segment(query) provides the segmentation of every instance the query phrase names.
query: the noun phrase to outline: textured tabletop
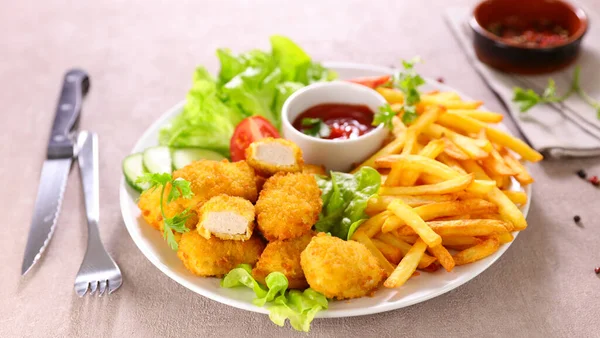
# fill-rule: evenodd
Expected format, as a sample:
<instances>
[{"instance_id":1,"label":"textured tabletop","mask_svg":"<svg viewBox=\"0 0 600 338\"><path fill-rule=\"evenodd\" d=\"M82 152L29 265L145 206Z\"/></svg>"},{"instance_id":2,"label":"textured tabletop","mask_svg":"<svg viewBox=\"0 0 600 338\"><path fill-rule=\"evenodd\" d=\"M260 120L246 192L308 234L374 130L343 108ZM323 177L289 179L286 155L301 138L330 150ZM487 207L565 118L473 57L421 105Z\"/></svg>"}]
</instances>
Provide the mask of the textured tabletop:
<instances>
[{"instance_id":1,"label":"textured tabletop","mask_svg":"<svg viewBox=\"0 0 600 338\"><path fill-rule=\"evenodd\" d=\"M74 336L119 337L262 337L307 336L273 325L266 316L232 308L194 294L165 276L142 255L125 229L120 212L118 196L122 159L147 127L164 112L185 97L195 65L202 64L217 72L216 47L229 47L237 52L256 47L267 48L269 35L277 33L292 37L315 59L390 65L419 54L425 61L418 71L432 78L443 77L445 83L486 102L487 108L505 113L503 107L474 71L446 24L442 14L451 1L188 1L4 1L0 2L0 99L3 121L0 126L2 192L0 199L5 214L0 246L0 337L61 337ZM311 335L320 337L347 336L444 336L581 337L600 336L600 279L592 270L600 264L600 221L598 217L600 191L573 174L580 167L600 176L600 159L547 161L530 166L535 180L528 228L496 263L474 280L444 295L410 307L381 314L351 318L314 320ZM19 273L51 120L63 72L74 65L86 69L91 75L91 91L84 104L81 128L99 133L100 153L101 210L100 231L106 247L124 271L124 286L110 297L79 299L73 291L73 281L85 252L87 233L82 195L77 169L71 172L59 223L46 255L25 279ZM574 215L581 215L583 226L578 228L572 220ZM585 1L592 8L593 0Z\"/></svg>"}]
</instances>

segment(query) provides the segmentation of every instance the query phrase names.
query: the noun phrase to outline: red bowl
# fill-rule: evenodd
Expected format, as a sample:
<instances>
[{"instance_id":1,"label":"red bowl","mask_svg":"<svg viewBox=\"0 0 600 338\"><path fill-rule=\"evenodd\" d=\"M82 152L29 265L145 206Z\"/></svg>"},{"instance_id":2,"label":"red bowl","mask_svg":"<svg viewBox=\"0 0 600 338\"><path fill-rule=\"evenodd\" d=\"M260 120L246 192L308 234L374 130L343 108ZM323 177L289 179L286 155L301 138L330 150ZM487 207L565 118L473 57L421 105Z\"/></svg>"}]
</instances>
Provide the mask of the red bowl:
<instances>
[{"instance_id":1,"label":"red bowl","mask_svg":"<svg viewBox=\"0 0 600 338\"><path fill-rule=\"evenodd\" d=\"M551 72L565 67L572 63L578 56L582 39L588 28L588 18L582 9L560 0L487 0L478 4L469 23L474 33L473 43L477 57L483 62L499 70L512 73L529 74L537 74ZM568 31L568 38L562 43L544 47L526 45L502 38L486 29L491 25L495 23L517 22L524 26L545 20L559 25Z\"/></svg>"}]
</instances>

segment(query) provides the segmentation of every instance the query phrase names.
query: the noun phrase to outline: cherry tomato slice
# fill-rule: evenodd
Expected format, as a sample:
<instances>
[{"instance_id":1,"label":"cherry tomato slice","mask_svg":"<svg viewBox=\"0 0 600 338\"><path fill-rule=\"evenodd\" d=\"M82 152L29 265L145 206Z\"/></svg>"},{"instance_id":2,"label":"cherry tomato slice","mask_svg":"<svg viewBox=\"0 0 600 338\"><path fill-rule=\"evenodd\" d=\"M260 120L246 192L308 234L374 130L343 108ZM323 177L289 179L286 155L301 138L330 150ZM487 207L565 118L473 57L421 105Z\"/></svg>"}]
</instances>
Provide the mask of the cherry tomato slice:
<instances>
[{"instance_id":1,"label":"cherry tomato slice","mask_svg":"<svg viewBox=\"0 0 600 338\"><path fill-rule=\"evenodd\" d=\"M383 75L385 76L364 77L356 78L348 80L347 81L363 85L368 87L374 89L384 84L390 80L391 76L389 75Z\"/></svg>"},{"instance_id":2,"label":"cherry tomato slice","mask_svg":"<svg viewBox=\"0 0 600 338\"><path fill-rule=\"evenodd\" d=\"M238 161L245 160L245 151L251 143L260 139L268 137L281 138L277 130L268 120L261 116L253 116L244 119L236 127L230 141L230 148L231 160L235 162Z\"/></svg>"}]
</instances>

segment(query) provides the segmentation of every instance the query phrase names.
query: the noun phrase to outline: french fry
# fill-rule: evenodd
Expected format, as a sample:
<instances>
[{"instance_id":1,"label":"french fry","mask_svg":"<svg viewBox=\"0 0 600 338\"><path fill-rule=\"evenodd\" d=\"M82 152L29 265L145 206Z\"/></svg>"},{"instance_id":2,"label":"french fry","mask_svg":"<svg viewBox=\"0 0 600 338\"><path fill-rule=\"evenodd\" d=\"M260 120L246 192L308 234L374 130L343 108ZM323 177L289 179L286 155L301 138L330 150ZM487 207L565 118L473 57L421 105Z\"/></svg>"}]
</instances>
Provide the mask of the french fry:
<instances>
[{"instance_id":1,"label":"french fry","mask_svg":"<svg viewBox=\"0 0 600 338\"><path fill-rule=\"evenodd\" d=\"M419 155L431 158L435 158L443 151L444 147L444 142L441 140L435 140L429 142L421 151L420 149ZM398 185L403 186L410 186L414 185L417 180L420 173L407 170L403 175L399 177Z\"/></svg>"},{"instance_id":2,"label":"french fry","mask_svg":"<svg viewBox=\"0 0 600 338\"><path fill-rule=\"evenodd\" d=\"M505 221L500 220L482 219L470 219L466 220L442 221L430 221L426 222L433 232L443 237L460 236L486 236L508 232ZM404 236L418 234L410 227L404 227L397 230L397 234Z\"/></svg>"},{"instance_id":3,"label":"french fry","mask_svg":"<svg viewBox=\"0 0 600 338\"><path fill-rule=\"evenodd\" d=\"M426 128L433 124L438 118L440 114L444 113L446 111L436 106L435 107L431 107L425 110L423 114L407 129L405 143L402 154L412 154L417 152L415 150L417 142L417 138L422 131Z\"/></svg>"},{"instance_id":4,"label":"french fry","mask_svg":"<svg viewBox=\"0 0 600 338\"><path fill-rule=\"evenodd\" d=\"M403 133L405 133L407 128L402 121L401 118L396 115L392 119L392 124L393 126L392 133L397 137ZM394 105L392 105L392 110L396 111L394 107ZM403 105L399 105L401 110Z\"/></svg>"},{"instance_id":5,"label":"french fry","mask_svg":"<svg viewBox=\"0 0 600 338\"><path fill-rule=\"evenodd\" d=\"M444 153L448 155L450 157L459 160L465 160L470 159L469 155L467 154L453 142L447 137L442 137L441 139L443 140L445 144Z\"/></svg>"},{"instance_id":6,"label":"french fry","mask_svg":"<svg viewBox=\"0 0 600 338\"><path fill-rule=\"evenodd\" d=\"M405 139L405 134L399 135L392 141L379 150L368 159L350 172L353 173L357 172L361 167L368 166L375 167L375 160L383 156L400 152L404 145Z\"/></svg>"},{"instance_id":7,"label":"french fry","mask_svg":"<svg viewBox=\"0 0 600 338\"><path fill-rule=\"evenodd\" d=\"M418 206L432 203L453 201L457 199L457 194L445 194L443 195L430 195L416 196L406 195L384 196L379 196L371 197L368 202L365 211L368 215L373 216L383 211L387 210L387 206L395 199L400 199L411 207L416 207Z\"/></svg>"},{"instance_id":8,"label":"french fry","mask_svg":"<svg viewBox=\"0 0 600 338\"><path fill-rule=\"evenodd\" d=\"M416 235L402 236L397 234L399 233L395 232L394 235L405 242L410 244L414 244L419 237L419 236L415 234Z\"/></svg>"},{"instance_id":9,"label":"french fry","mask_svg":"<svg viewBox=\"0 0 600 338\"><path fill-rule=\"evenodd\" d=\"M464 215L441 217L439 217L432 220L434 221L445 221L460 220L469 219L473 218L468 214L464 214Z\"/></svg>"},{"instance_id":10,"label":"french fry","mask_svg":"<svg viewBox=\"0 0 600 338\"><path fill-rule=\"evenodd\" d=\"M408 253L404 256L398 265L384 283L384 286L388 288L394 288L402 286L413 274L415 272L418 265L425 252L427 245L422 239L418 239L416 243L412 246Z\"/></svg>"},{"instance_id":11,"label":"french fry","mask_svg":"<svg viewBox=\"0 0 600 338\"><path fill-rule=\"evenodd\" d=\"M446 237L442 237L442 245L451 247L460 246L466 246L468 247L476 245L481 243L483 241L482 240L476 237L470 236L444 236Z\"/></svg>"},{"instance_id":12,"label":"french fry","mask_svg":"<svg viewBox=\"0 0 600 338\"><path fill-rule=\"evenodd\" d=\"M446 270L446 271L450 272L454 269L455 264L454 260L452 256L444 246L440 244L440 245L435 246L433 247L429 247L428 250L440 263Z\"/></svg>"},{"instance_id":13,"label":"french fry","mask_svg":"<svg viewBox=\"0 0 600 338\"><path fill-rule=\"evenodd\" d=\"M447 154L446 153L442 153L437 156L437 160L445 164L456 171L461 174L467 174L467 171L461 166L460 162L456 160L457 159L451 157ZM475 177L477 179L478 179L476 175Z\"/></svg>"},{"instance_id":14,"label":"french fry","mask_svg":"<svg viewBox=\"0 0 600 338\"><path fill-rule=\"evenodd\" d=\"M380 232L383 225L385 221L392 213L386 210L370 218L360 225L359 228L361 230L369 237L373 237L379 232Z\"/></svg>"},{"instance_id":15,"label":"french fry","mask_svg":"<svg viewBox=\"0 0 600 338\"><path fill-rule=\"evenodd\" d=\"M468 173L472 173L474 174L476 179L483 180L492 180L489 176L479 164L474 160L468 160L460 162L462 166Z\"/></svg>"},{"instance_id":16,"label":"french fry","mask_svg":"<svg viewBox=\"0 0 600 338\"><path fill-rule=\"evenodd\" d=\"M496 187L487 194L487 199L497 205L499 209L499 213L503 219L510 222L514 225L514 229L518 231L524 230L527 226L527 223L522 213L514 203L499 189Z\"/></svg>"},{"instance_id":17,"label":"french fry","mask_svg":"<svg viewBox=\"0 0 600 338\"><path fill-rule=\"evenodd\" d=\"M375 238L370 239L376 247L384 256L388 261L394 265L398 264L403 256L402 252L400 249L393 246L389 244Z\"/></svg>"},{"instance_id":18,"label":"french fry","mask_svg":"<svg viewBox=\"0 0 600 338\"><path fill-rule=\"evenodd\" d=\"M505 232L507 233L502 233L497 235L499 240L500 244L503 244L511 242L514 240L514 236L509 232Z\"/></svg>"},{"instance_id":19,"label":"french fry","mask_svg":"<svg viewBox=\"0 0 600 338\"><path fill-rule=\"evenodd\" d=\"M418 238L415 236L414 240L410 243L405 241L391 234L386 234L380 233L375 237L381 241L393 246L401 251L403 257L406 255L412 246L411 244L414 244ZM424 269L429 266L436 261L436 258L428 255L425 253L421 259L418 264L418 269Z\"/></svg>"},{"instance_id":20,"label":"french fry","mask_svg":"<svg viewBox=\"0 0 600 338\"><path fill-rule=\"evenodd\" d=\"M384 195L435 195L453 193L461 191L467 188L473 181L473 174L467 174L435 184L405 187L392 187L386 186L380 187L379 194Z\"/></svg>"},{"instance_id":21,"label":"french fry","mask_svg":"<svg viewBox=\"0 0 600 338\"><path fill-rule=\"evenodd\" d=\"M395 200L388 206L388 210L400 218L426 243L431 247L441 244L442 238L432 230L419 216L410 206L400 200Z\"/></svg>"},{"instance_id":22,"label":"french fry","mask_svg":"<svg viewBox=\"0 0 600 338\"><path fill-rule=\"evenodd\" d=\"M459 252L453 256L455 262L457 266L468 264L482 259L492 254L498 250L500 242L497 236L494 236L487 239L481 243L469 248Z\"/></svg>"},{"instance_id":23,"label":"french fry","mask_svg":"<svg viewBox=\"0 0 600 338\"><path fill-rule=\"evenodd\" d=\"M516 175L518 172L512 168L506 163L504 158L500 155L496 149L492 149L490 152L490 156L482 160L482 164L485 169L495 175L508 176Z\"/></svg>"},{"instance_id":24,"label":"french fry","mask_svg":"<svg viewBox=\"0 0 600 338\"><path fill-rule=\"evenodd\" d=\"M436 97L436 95L422 95L421 100L419 104L427 106L434 105L444 106L447 109L476 109L484 103L480 101L468 101L450 100Z\"/></svg>"},{"instance_id":25,"label":"french fry","mask_svg":"<svg viewBox=\"0 0 600 338\"><path fill-rule=\"evenodd\" d=\"M516 205L525 205L527 202L527 195L525 192L521 191L502 190L503 193Z\"/></svg>"},{"instance_id":26,"label":"french fry","mask_svg":"<svg viewBox=\"0 0 600 338\"><path fill-rule=\"evenodd\" d=\"M500 151L500 154L504 160L506 164L516 172L515 178L521 185L525 186L534 182L533 178L529 174L524 166L505 149L503 147Z\"/></svg>"},{"instance_id":27,"label":"french fry","mask_svg":"<svg viewBox=\"0 0 600 338\"><path fill-rule=\"evenodd\" d=\"M398 186L404 174L405 170L403 163L398 163L394 165L392 165L390 172L386 178L383 185L386 186Z\"/></svg>"},{"instance_id":28,"label":"french fry","mask_svg":"<svg viewBox=\"0 0 600 338\"><path fill-rule=\"evenodd\" d=\"M436 134L440 132L457 146L472 159L482 159L487 158L489 154L483 149L478 145L474 139L464 136L442 126L434 124L426 128L431 131Z\"/></svg>"},{"instance_id":29,"label":"french fry","mask_svg":"<svg viewBox=\"0 0 600 338\"><path fill-rule=\"evenodd\" d=\"M485 219L491 219L498 220L502 220L502 216L498 214L494 213L484 213L486 214L482 214L478 215L478 218ZM506 222L507 226L509 224L513 224L509 222ZM508 230L511 231L512 227Z\"/></svg>"},{"instance_id":30,"label":"french fry","mask_svg":"<svg viewBox=\"0 0 600 338\"><path fill-rule=\"evenodd\" d=\"M459 129L469 133L478 133L481 129L485 129L488 140L494 143L508 148L514 151L520 155L526 160L533 162L538 162L544 158L541 154L530 147L524 142L506 133L488 126L484 123L468 116L451 113L447 113L442 115L438 118L437 123L447 127Z\"/></svg>"},{"instance_id":31,"label":"french fry","mask_svg":"<svg viewBox=\"0 0 600 338\"><path fill-rule=\"evenodd\" d=\"M394 271L394 267L377 248L370 239L364 232L359 229L352 235L352 240L362 243L374 256L378 262L381 268L383 268L385 272L389 275Z\"/></svg>"},{"instance_id":32,"label":"french fry","mask_svg":"<svg viewBox=\"0 0 600 338\"><path fill-rule=\"evenodd\" d=\"M493 123L499 123L504 119L502 114L486 111L479 110L461 109L449 109L448 112L450 113L464 115L473 118L482 122Z\"/></svg>"},{"instance_id":33,"label":"french fry","mask_svg":"<svg viewBox=\"0 0 600 338\"><path fill-rule=\"evenodd\" d=\"M396 89L381 87L379 87L375 90L384 97L388 103L393 104L402 104L404 101L404 94L400 91Z\"/></svg>"},{"instance_id":34,"label":"french fry","mask_svg":"<svg viewBox=\"0 0 600 338\"><path fill-rule=\"evenodd\" d=\"M414 211L425 221L432 220L441 217L475 214L492 213L497 211L498 207L494 204L481 199L470 199L472 200L445 202L436 203L424 205L414 208ZM406 224L399 216L390 215L380 230L385 233L398 229Z\"/></svg>"}]
</instances>

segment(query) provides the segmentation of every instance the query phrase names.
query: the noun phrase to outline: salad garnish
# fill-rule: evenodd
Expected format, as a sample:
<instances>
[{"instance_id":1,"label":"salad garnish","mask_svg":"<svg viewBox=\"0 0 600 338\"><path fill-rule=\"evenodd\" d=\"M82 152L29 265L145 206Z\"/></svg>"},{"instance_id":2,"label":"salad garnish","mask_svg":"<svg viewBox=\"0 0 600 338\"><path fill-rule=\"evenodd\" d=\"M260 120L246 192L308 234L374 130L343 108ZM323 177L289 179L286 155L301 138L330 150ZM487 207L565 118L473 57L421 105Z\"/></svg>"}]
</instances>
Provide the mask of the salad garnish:
<instances>
[{"instance_id":1,"label":"salad garnish","mask_svg":"<svg viewBox=\"0 0 600 338\"><path fill-rule=\"evenodd\" d=\"M185 224L190 215L189 208L171 217L167 217L164 210L164 197L167 187L169 187L166 203L170 203L176 199L181 198L188 199L193 196L190 186L190 182L180 178L174 179L169 173L146 173L137 179L137 184L149 184L148 190L161 189L160 196L160 210L163 220L163 236L172 250L178 250L178 244L172 231L180 233L184 233L189 231Z\"/></svg>"},{"instance_id":2,"label":"salad garnish","mask_svg":"<svg viewBox=\"0 0 600 338\"><path fill-rule=\"evenodd\" d=\"M266 286L261 285L252 276L252 267L248 264L241 264L227 273L221 282L221 287L230 288L240 286L245 286L253 290L256 296L252 303L258 306L267 306L270 320L279 326L284 326L286 319L289 319L290 323L295 330L306 332L310 331L310 324L318 312L328 308L328 300L324 295L310 288L303 291L295 290L288 290L288 281L284 274L280 272L271 272L265 279Z\"/></svg>"}]
</instances>

